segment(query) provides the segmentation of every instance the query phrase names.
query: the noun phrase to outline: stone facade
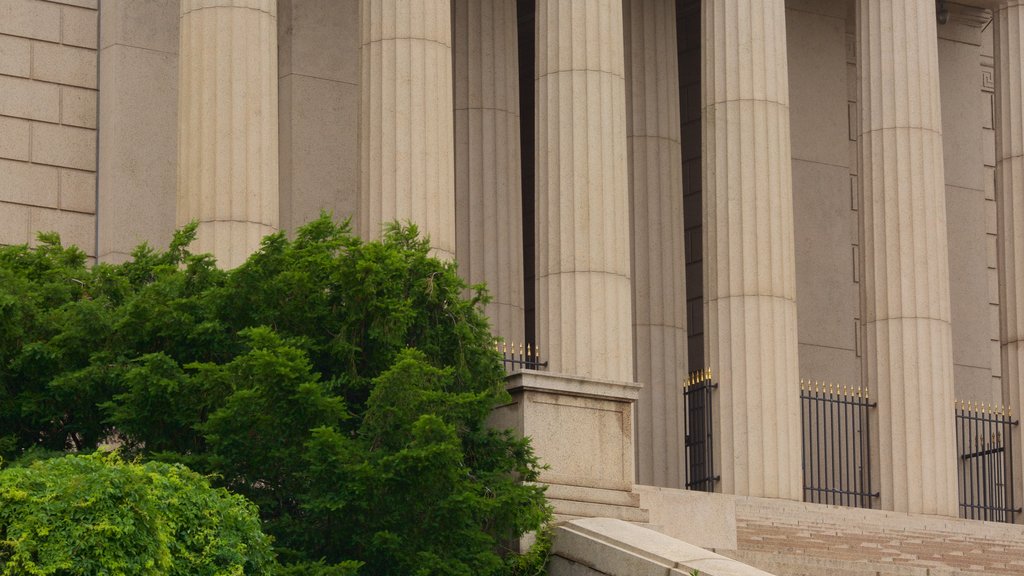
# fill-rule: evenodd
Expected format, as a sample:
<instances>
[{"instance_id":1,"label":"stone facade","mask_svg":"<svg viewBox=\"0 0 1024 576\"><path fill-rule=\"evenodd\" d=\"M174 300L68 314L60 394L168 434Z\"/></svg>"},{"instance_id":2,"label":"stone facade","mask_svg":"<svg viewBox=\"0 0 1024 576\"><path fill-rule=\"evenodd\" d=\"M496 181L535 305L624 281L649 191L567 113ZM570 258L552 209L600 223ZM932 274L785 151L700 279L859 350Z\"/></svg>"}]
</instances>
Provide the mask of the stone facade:
<instances>
[{"instance_id":1,"label":"stone facade","mask_svg":"<svg viewBox=\"0 0 1024 576\"><path fill-rule=\"evenodd\" d=\"M688 370L710 369L714 377L714 468L718 491L744 497L801 500L800 378L864 387L878 403L869 420L876 509L950 517L958 515L953 399L1024 408L1022 157L1024 147L1022 7L1020 0L942 1L911 0L101 0L0 0L0 244L32 243L38 230L54 230L99 261L122 262L139 242L165 246L176 224L200 220L200 247L232 267L253 250L264 232L295 229L325 209L371 238L391 219L412 220L429 236L436 256L456 259L467 280L488 283L495 336L536 347L557 382L574 381L573 392L528 388L500 420L533 430L556 430L594 454L637 470L629 482L588 477L575 486L551 465L561 499L573 510L612 510L629 520L646 516L629 483L684 488L687 427L680 389ZM600 438L569 438L587 427L552 427L515 410L559 405L550 418L580 408ZM1024 425L1015 427L1016 505L1024 501ZM601 386L632 390L605 407ZM553 458L567 454L554 437L538 440ZM614 412L619 429L600 428Z\"/></svg>"}]
</instances>

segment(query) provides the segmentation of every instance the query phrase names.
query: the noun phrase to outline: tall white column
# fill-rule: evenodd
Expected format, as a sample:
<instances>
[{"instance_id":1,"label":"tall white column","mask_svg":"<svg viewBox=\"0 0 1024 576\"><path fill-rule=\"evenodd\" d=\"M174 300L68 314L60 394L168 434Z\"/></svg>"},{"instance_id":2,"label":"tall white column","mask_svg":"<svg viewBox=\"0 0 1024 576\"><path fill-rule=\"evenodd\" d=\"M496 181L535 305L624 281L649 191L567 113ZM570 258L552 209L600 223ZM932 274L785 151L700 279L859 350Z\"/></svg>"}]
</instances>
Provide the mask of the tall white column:
<instances>
[{"instance_id":1,"label":"tall white column","mask_svg":"<svg viewBox=\"0 0 1024 576\"><path fill-rule=\"evenodd\" d=\"M224 267L236 267L258 248L262 237L277 230L279 220L278 177L278 112L276 0L181 0L180 9L177 224L199 221L198 236L192 251L213 253Z\"/></svg>"},{"instance_id":2,"label":"tall white column","mask_svg":"<svg viewBox=\"0 0 1024 576\"><path fill-rule=\"evenodd\" d=\"M786 25L784 0L702 0L702 100L705 288L707 353L714 376L719 382L719 406L715 421L717 469L725 493L801 500L802 492L797 323Z\"/></svg>"},{"instance_id":3,"label":"tall white column","mask_svg":"<svg viewBox=\"0 0 1024 576\"><path fill-rule=\"evenodd\" d=\"M996 190L998 229L998 257L1001 359L1003 396L1018 420L1024 412L1024 2L1020 0L1000 0L994 15L994 39L996 134ZM1019 507L1024 500L1024 426L1018 425L1015 429L1013 462L1015 466L1014 504Z\"/></svg>"},{"instance_id":4,"label":"tall white column","mask_svg":"<svg viewBox=\"0 0 1024 576\"><path fill-rule=\"evenodd\" d=\"M622 382L633 380L630 255L622 17L622 0L538 0L536 7L536 210L537 338L542 354L549 359L551 371Z\"/></svg>"},{"instance_id":5,"label":"tall white column","mask_svg":"<svg viewBox=\"0 0 1024 576\"><path fill-rule=\"evenodd\" d=\"M360 106L360 233L367 238L378 238L384 224L395 221L416 223L422 235L429 236L433 255L450 259L455 255L455 216L451 28L451 0L360 0L361 97Z\"/></svg>"},{"instance_id":6,"label":"tall white column","mask_svg":"<svg viewBox=\"0 0 1024 576\"><path fill-rule=\"evenodd\" d=\"M859 137L860 179L863 226L866 354L865 367L869 386L878 399L880 492L883 510L956 516L958 507L953 408L953 380L947 234L935 6L933 0L857 0L857 28L860 123Z\"/></svg>"},{"instance_id":7,"label":"tall white column","mask_svg":"<svg viewBox=\"0 0 1024 576\"><path fill-rule=\"evenodd\" d=\"M631 254L633 287L633 349L635 364L635 381L643 384L637 404L636 435L638 481L642 484L681 488L685 483L683 398L680 385L686 377L685 252L683 229L683 207L680 112L675 0L625 0L626 102L632 246Z\"/></svg>"},{"instance_id":8,"label":"tall white column","mask_svg":"<svg viewBox=\"0 0 1024 576\"><path fill-rule=\"evenodd\" d=\"M485 310L491 321L493 334L520 345L524 340L524 294L518 44L516 0L454 0L454 50L456 249L460 275L471 284L486 283L492 300Z\"/></svg>"}]
</instances>

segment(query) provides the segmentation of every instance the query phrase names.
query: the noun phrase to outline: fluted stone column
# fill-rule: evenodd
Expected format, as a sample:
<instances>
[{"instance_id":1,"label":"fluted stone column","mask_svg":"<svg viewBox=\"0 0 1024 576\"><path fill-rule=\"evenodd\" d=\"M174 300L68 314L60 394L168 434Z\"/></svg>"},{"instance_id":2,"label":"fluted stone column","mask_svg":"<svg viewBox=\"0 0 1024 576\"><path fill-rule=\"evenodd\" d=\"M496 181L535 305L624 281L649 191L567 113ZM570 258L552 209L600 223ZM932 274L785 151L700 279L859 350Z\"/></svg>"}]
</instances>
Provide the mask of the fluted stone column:
<instances>
[{"instance_id":1,"label":"fluted stone column","mask_svg":"<svg viewBox=\"0 0 1024 576\"><path fill-rule=\"evenodd\" d=\"M996 135L996 191L998 226L998 259L1002 377L1004 399L1018 419L1024 411L1024 41L1024 3L1020 0L1001 0L994 14L994 36ZM1024 449L1024 426L1017 425L1015 429L1013 462L1015 466L1014 504L1019 507L1024 500Z\"/></svg>"},{"instance_id":2,"label":"fluted stone column","mask_svg":"<svg viewBox=\"0 0 1024 576\"><path fill-rule=\"evenodd\" d=\"M632 219L633 337L635 381L643 384L637 404L636 435L638 480L642 484L680 488L685 486L683 399L680 386L686 376L685 258L678 62L677 54L675 0L625 0L624 18L630 206Z\"/></svg>"},{"instance_id":3,"label":"fluted stone column","mask_svg":"<svg viewBox=\"0 0 1024 576\"><path fill-rule=\"evenodd\" d=\"M702 5L702 98L705 288L708 356L713 374L720 384L716 420L717 466L723 493L801 500L802 494L797 321L786 30L784 0L703 0Z\"/></svg>"},{"instance_id":4,"label":"fluted stone column","mask_svg":"<svg viewBox=\"0 0 1024 576\"><path fill-rule=\"evenodd\" d=\"M429 236L433 255L451 259L455 253L455 226L451 22L451 0L360 0L361 53L360 150L360 232L366 238L378 238L383 225L394 220L415 222L422 235Z\"/></svg>"},{"instance_id":5,"label":"fluted stone column","mask_svg":"<svg viewBox=\"0 0 1024 576\"><path fill-rule=\"evenodd\" d=\"M471 284L486 283L493 301L486 308L494 334L512 343L524 343L524 300L523 247L517 23L516 0L454 0L453 42L454 46L456 249L460 275Z\"/></svg>"},{"instance_id":6,"label":"fluted stone column","mask_svg":"<svg viewBox=\"0 0 1024 576\"><path fill-rule=\"evenodd\" d=\"M177 225L198 220L198 236L192 251L213 253L222 266L235 267L257 248L263 236L277 230L279 219L278 176L278 98L276 0L180 0L180 10Z\"/></svg>"},{"instance_id":7,"label":"fluted stone column","mask_svg":"<svg viewBox=\"0 0 1024 576\"><path fill-rule=\"evenodd\" d=\"M622 0L538 0L536 7L536 211L537 337L542 355L548 357L552 371L593 378L627 382L633 379L629 220L627 173L622 14Z\"/></svg>"},{"instance_id":8,"label":"fluted stone column","mask_svg":"<svg viewBox=\"0 0 1024 576\"><path fill-rule=\"evenodd\" d=\"M957 516L957 484L953 408L953 378L947 236L935 6L933 0L857 0L857 30L860 121L859 144L863 237L866 351L865 366L869 386L878 399L880 493L883 510Z\"/></svg>"}]
</instances>

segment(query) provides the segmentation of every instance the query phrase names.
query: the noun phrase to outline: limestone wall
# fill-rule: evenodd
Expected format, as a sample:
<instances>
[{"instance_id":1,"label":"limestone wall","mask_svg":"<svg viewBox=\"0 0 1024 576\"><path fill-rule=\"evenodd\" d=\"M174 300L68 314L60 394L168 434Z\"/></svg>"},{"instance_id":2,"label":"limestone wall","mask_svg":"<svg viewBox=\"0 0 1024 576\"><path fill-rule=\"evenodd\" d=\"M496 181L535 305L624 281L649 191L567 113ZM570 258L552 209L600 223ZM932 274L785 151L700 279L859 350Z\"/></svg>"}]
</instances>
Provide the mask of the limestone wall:
<instances>
[{"instance_id":1,"label":"limestone wall","mask_svg":"<svg viewBox=\"0 0 1024 576\"><path fill-rule=\"evenodd\" d=\"M33 242L38 231L58 230L65 242L75 244L95 257L97 81L97 0L3 0L0 4L0 244Z\"/></svg>"}]
</instances>

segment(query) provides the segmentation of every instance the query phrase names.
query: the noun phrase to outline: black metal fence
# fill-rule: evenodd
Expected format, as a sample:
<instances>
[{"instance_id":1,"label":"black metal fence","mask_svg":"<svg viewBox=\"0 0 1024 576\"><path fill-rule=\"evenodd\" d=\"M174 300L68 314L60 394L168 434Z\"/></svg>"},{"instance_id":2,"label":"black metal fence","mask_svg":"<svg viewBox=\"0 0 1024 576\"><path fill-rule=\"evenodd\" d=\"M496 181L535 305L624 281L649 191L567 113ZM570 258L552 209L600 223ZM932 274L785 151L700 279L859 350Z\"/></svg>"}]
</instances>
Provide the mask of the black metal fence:
<instances>
[{"instance_id":1,"label":"black metal fence","mask_svg":"<svg viewBox=\"0 0 1024 576\"><path fill-rule=\"evenodd\" d=\"M503 358L503 364L507 372L511 372L518 369L526 369L539 370L547 367L548 362L541 360L539 347L536 347L530 344L503 342L495 341L495 349L501 353Z\"/></svg>"},{"instance_id":2,"label":"black metal fence","mask_svg":"<svg viewBox=\"0 0 1024 576\"><path fill-rule=\"evenodd\" d=\"M957 444L959 458L958 465L960 516L964 518L1013 523L1020 509L1015 506L1014 498L1013 427L1019 424L1004 407L957 401L955 408Z\"/></svg>"},{"instance_id":3,"label":"black metal fence","mask_svg":"<svg viewBox=\"0 0 1024 576\"><path fill-rule=\"evenodd\" d=\"M804 500L808 502L867 508L871 508L878 493L871 490L869 410L877 405L870 400L869 393L864 389L801 380L801 403Z\"/></svg>"},{"instance_id":4,"label":"black metal fence","mask_svg":"<svg viewBox=\"0 0 1024 576\"><path fill-rule=\"evenodd\" d=\"M683 386L685 430L686 489L712 492L719 477L714 474L712 402L714 389L718 386L712 381L711 369L704 369L690 373Z\"/></svg>"}]
</instances>

